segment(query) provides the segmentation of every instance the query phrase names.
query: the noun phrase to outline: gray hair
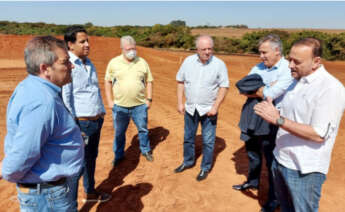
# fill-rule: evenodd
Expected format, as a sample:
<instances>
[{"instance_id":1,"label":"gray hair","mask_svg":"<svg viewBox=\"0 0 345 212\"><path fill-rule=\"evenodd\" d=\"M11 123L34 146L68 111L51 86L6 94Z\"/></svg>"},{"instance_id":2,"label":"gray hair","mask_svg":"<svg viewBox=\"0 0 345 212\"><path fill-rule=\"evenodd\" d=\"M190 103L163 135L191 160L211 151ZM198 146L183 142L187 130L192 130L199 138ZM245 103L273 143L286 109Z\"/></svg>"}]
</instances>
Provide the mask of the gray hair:
<instances>
[{"instance_id":1,"label":"gray hair","mask_svg":"<svg viewBox=\"0 0 345 212\"><path fill-rule=\"evenodd\" d=\"M268 41L269 43L270 41L270 45L273 50L277 47L281 55L283 54L283 49L282 42L279 36L275 34L270 34L268 35L267 35L263 37L259 40L258 47L259 47L264 43Z\"/></svg>"},{"instance_id":2,"label":"gray hair","mask_svg":"<svg viewBox=\"0 0 345 212\"><path fill-rule=\"evenodd\" d=\"M214 44L212 37L208 35L200 35L196 38L195 43L196 48L198 48L200 40L203 39L209 39L211 42L213 48Z\"/></svg>"},{"instance_id":3,"label":"gray hair","mask_svg":"<svg viewBox=\"0 0 345 212\"><path fill-rule=\"evenodd\" d=\"M130 44L136 45L136 42L132 36L126 35L127 36L122 36L120 40L120 46L122 49L125 43Z\"/></svg>"},{"instance_id":4,"label":"gray hair","mask_svg":"<svg viewBox=\"0 0 345 212\"><path fill-rule=\"evenodd\" d=\"M40 73L40 65L43 64L48 65L52 65L58 58L58 57L55 51L58 48L60 48L67 51L67 47L64 41L51 36L37 36L32 39L28 42L24 51L24 58L26 65L28 74L37 75Z\"/></svg>"}]
</instances>

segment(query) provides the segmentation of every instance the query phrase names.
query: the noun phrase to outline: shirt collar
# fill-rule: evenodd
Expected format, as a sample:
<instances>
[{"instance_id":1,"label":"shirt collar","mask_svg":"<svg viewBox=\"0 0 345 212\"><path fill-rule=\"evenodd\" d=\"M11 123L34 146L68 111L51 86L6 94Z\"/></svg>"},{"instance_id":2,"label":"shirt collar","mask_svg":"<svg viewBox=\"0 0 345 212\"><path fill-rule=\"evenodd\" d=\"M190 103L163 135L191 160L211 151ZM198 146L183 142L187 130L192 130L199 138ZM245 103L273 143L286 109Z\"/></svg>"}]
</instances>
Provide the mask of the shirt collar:
<instances>
[{"instance_id":1,"label":"shirt collar","mask_svg":"<svg viewBox=\"0 0 345 212\"><path fill-rule=\"evenodd\" d=\"M213 54L208 61L204 64L202 63L200 59L198 54L196 54L196 60L203 65L207 65L212 61L213 57Z\"/></svg>"},{"instance_id":2,"label":"shirt collar","mask_svg":"<svg viewBox=\"0 0 345 212\"><path fill-rule=\"evenodd\" d=\"M68 53L70 57L70 61L72 61L74 63L80 63L81 65L82 61L82 60L73 53L74 52L68 51ZM87 56L86 59L86 63L84 64L89 64L90 62L89 58Z\"/></svg>"},{"instance_id":3,"label":"shirt collar","mask_svg":"<svg viewBox=\"0 0 345 212\"><path fill-rule=\"evenodd\" d=\"M281 57L279 61L274 64L271 68L269 68L265 66L268 70L274 70L279 68L281 64L284 59L284 57Z\"/></svg>"},{"instance_id":4,"label":"shirt collar","mask_svg":"<svg viewBox=\"0 0 345 212\"><path fill-rule=\"evenodd\" d=\"M317 70L310 74L306 76L301 78L300 81L304 83L310 83L315 80L319 78L323 72L325 72L324 66L322 64Z\"/></svg>"},{"instance_id":5,"label":"shirt collar","mask_svg":"<svg viewBox=\"0 0 345 212\"><path fill-rule=\"evenodd\" d=\"M28 78L29 78L33 80L38 81L42 84L50 88L55 92L57 93L61 93L61 91L62 89L58 86L47 80L37 76L30 74L29 73Z\"/></svg>"}]
</instances>

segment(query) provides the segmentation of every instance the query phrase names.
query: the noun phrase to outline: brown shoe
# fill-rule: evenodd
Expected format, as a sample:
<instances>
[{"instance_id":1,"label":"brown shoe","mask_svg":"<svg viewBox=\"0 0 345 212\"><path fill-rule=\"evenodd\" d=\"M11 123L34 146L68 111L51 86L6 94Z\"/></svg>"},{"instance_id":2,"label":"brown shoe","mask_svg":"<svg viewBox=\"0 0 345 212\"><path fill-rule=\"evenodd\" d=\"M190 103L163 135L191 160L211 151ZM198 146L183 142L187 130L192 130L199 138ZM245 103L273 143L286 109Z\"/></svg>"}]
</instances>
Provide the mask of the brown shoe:
<instances>
[{"instance_id":1,"label":"brown shoe","mask_svg":"<svg viewBox=\"0 0 345 212\"><path fill-rule=\"evenodd\" d=\"M107 193L100 192L97 192L93 193L85 194L85 198L81 200L85 203L90 202L105 202L111 199L111 195Z\"/></svg>"}]
</instances>

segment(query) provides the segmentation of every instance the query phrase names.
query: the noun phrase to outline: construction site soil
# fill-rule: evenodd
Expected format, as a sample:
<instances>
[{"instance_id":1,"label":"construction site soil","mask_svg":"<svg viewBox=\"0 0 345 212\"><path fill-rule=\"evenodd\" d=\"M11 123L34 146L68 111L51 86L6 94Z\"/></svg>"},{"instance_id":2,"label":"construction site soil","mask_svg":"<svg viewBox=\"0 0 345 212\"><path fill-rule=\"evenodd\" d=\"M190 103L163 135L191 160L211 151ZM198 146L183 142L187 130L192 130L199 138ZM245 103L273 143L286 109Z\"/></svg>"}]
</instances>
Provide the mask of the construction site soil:
<instances>
[{"instance_id":1,"label":"construction site soil","mask_svg":"<svg viewBox=\"0 0 345 212\"><path fill-rule=\"evenodd\" d=\"M229 71L230 87L227 96L220 109L218 124L213 167L207 179L201 182L195 181L200 169L202 145L200 129L198 130L196 140L196 163L194 167L176 175L173 171L182 161L183 149L183 129L184 125L183 116L177 113L176 84L175 76L184 58L192 53L162 51L148 48L138 47L138 54L148 62L154 77L153 103L149 111L149 136L154 157L154 162L148 162L139 152L137 130L132 121L127 131L126 160L114 169L111 163L114 156L112 149L114 133L111 108L107 108L104 125L102 131L95 176L97 189L111 193L113 199L104 203L82 203L83 190L81 182L79 189L79 211L151 212L171 212L175 211L184 212L200 211L205 212L247 212L258 211L265 202L268 188L267 179L267 170L263 167L260 189L243 192L233 190L231 185L241 183L246 180L248 165L247 157L243 142L239 139L240 131L237 125L245 98L239 94L234 85L237 81L247 74L252 66L259 62L259 57L232 56L218 55L225 62ZM4 141L6 133L6 109L9 98L18 83L27 76L23 59L23 52L25 44L33 36L0 35L0 115L0 161L4 156ZM345 209L345 122L343 117L333 152L331 164L327 179L323 186L320 204L320 212L341 212ZM91 51L90 57L97 69L101 89L104 101L104 78L106 66L110 59L120 54L119 38L90 37ZM15 185L2 179L0 183L0 211L19 211ZM325 67L345 85L345 62L340 61L332 62L324 61Z\"/></svg>"}]
</instances>

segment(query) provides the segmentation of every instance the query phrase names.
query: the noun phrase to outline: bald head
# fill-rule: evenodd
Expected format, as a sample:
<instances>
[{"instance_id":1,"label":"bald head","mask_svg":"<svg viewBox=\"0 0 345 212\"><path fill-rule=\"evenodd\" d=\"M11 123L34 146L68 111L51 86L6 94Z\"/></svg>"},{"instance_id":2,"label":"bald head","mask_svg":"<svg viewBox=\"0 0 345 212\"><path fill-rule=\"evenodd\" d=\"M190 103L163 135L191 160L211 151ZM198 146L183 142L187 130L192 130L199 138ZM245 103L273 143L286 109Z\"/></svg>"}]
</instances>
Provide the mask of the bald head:
<instances>
[{"instance_id":1,"label":"bald head","mask_svg":"<svg viewBox=\"0 0 345 212\"><path fill-rule=\"evenodd\" d=\"M196 40L196 45L197 51L200 61L204 64L212 57L213 53L213 40L210 36L206 35L200 35Z\"/></svg>"}]
</instances>

